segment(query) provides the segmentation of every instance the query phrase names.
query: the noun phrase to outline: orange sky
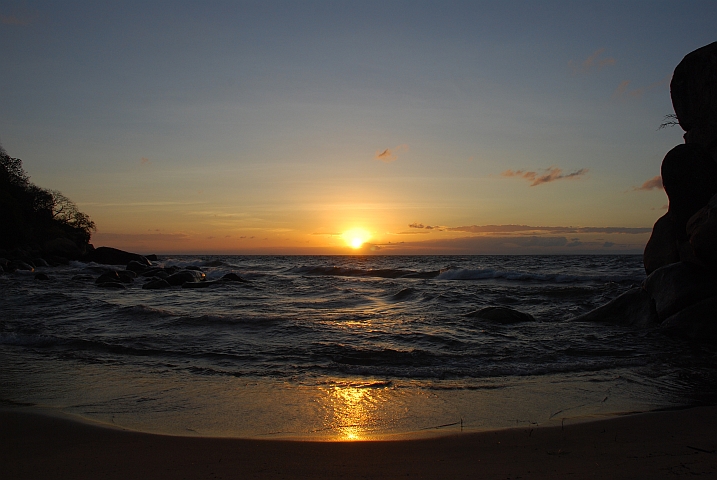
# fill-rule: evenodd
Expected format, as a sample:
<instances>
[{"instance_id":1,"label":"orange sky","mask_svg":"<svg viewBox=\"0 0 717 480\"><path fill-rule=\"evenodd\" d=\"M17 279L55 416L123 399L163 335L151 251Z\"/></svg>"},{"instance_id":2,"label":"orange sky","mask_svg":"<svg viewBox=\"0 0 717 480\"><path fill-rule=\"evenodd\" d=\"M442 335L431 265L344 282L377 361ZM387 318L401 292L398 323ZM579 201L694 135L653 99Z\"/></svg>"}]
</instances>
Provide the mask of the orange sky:
<instances>
[{"instance_id":1,"label":"orange sky","mask_svg":"<svg viewBox=\"0 0 717 480\"><path fill-rule=\"evenodd\" d=\"M53 3L41 1L9 3L0 7L0 140L10 155L20 158L35 184L62 191L98 224L92 243L146 253L308 254L365 253L526 253L641 253L655 220L664 213L667 199L656 178L663 155L682 140L680 127L657 129L671 108L668 85L672 71L685 54L714 40L717 4L708 2L642 4L601 2L514 3L510 2L319 2L314 9L301 2L231 3L226 5ZM363 228L363 247L353 248L344 232Z\"/></svg>"}]
</instances>

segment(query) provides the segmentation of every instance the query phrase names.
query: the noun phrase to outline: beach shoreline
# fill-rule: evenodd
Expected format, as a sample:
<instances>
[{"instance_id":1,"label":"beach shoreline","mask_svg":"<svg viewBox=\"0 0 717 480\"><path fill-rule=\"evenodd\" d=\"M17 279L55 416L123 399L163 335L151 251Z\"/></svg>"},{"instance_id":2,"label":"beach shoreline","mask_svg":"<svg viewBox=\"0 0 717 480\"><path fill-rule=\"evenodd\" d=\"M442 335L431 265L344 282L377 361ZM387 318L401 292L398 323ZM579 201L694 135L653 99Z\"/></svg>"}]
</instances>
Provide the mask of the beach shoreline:
<instances>
[{"instance_id":1,"label":"beach shoreline","mask_svg":"<svg viewBox=\"0 0 717 480\"><path fill-rule=\"evenodd\" d=\"M699 475L717 475L717 405L625 415L591 421L567 421L561 426L540 426L455 434L418 439L383 441L338 442L168 436L132 431L19 409L0 410L0 461L4 467L4 478L14 479L37 478L296 478L554 478L567 475L583 478L668 478Z\"/></svg>"}]
</instances>

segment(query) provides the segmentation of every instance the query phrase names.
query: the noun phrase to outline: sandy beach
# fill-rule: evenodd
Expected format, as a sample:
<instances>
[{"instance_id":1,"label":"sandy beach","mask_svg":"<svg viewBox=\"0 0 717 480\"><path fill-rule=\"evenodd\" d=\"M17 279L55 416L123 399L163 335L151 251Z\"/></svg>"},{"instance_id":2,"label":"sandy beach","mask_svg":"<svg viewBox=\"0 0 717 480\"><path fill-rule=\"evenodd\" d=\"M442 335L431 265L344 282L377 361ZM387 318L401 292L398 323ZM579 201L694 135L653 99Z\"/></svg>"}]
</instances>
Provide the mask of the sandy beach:
<instances>
[{"instance_id":1,"label":"sandy beach","mask_svg":"<svg viewBox=\"0 0 717 480\"><path fill-rule=\"evenodd\" d=\"M0 412L0 462L3 466L3 478L12 479L54 478L58 479L135 478L209 479L248 478L278 479L341 478L511 478L673 478L701 476L713 479L717 474L717 407L698 407L689 409L619 416L608 419L576 423L565 421L563 426L510 429L414 440L351 442L315 442L164 436L127 431L29 412L11 410Z\"/></svg>"}]
</instances>

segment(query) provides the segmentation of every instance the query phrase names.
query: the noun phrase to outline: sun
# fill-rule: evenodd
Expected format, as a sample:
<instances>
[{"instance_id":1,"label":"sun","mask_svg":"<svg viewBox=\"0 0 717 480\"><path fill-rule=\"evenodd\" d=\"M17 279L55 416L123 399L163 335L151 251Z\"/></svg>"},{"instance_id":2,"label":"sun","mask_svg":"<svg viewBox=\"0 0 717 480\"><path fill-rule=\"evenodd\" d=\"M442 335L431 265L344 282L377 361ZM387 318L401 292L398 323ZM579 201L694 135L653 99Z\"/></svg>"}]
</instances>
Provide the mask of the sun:
<instances>
[{"instance_id":1,"label":"sun","mask_svg":"<svg viewBox=\"0 0 717 480\"><path fill-rule=\"evenodd\" d=\"M365 242L371 238L370 232L360 228L354 228L343 233L342 236L347 245L354 249L358 249L362 247Z\"/></svg>"}]
</instances>

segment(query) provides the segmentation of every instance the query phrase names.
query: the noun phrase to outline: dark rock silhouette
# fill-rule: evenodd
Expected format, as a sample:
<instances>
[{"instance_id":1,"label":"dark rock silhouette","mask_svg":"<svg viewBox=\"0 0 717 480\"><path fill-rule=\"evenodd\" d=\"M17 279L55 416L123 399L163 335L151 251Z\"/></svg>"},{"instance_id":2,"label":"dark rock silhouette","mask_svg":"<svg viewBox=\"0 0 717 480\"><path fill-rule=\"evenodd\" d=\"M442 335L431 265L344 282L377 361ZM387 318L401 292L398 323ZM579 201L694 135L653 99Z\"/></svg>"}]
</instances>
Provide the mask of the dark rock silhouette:
<instances>
[{"instance_id":1,"label":"dark rock silhouette","mask_svg":"<svg viewBox=\"0 0 717 480\"><path fill-rule=\"evenodd\" d=\"M709 154L717 162L717 41L698 49L685 56L675 69L670 86L672 104L679 123L685 132L684 138L687 144L697 144L702 146Z\"/></svg>"},{"instance_id":2,"label":"dark rock silhouette","mask_svg":"<svg viewBox=\"0 0 717 480\"><path fill-rule=\"evenodd\" d=\"M502 324L510 324L535 321L534 317L529 314L505 307L489 306L491 307L485 307L476 311L466 314L467 317L476 318Z\"/></svg>"},{"instance_id":3,"label":"dark rock silhouette","mask_svg":"<svg viewBox=\"0 0 717 480\"><path fill-rule=\"evenodd\" d=\"M654 301L644 288L640 287L636 287L629 290L610 302L596 309L575 318L574 321L581 321L600 322L623 325L646 326L655 325L659 323Z\"/></svg>"},{"instance_id":4,"label":"dark rock silhouette","mask_svg":"<svg viewBox=\"0 0 717 480\"><path fill-rule=\"evenodd\" d=\"M693 264L678 262L660 268L647 277L643 284L643 288L649 295L655 307L658 319L660 322L689 306L717 294L717 276L712 272Z\"/></svg>"},{"instance_id":5,"label":"dark rock silhouette","mask_svg":"<svg viewBox=\"0 0 717 480\"><path fill-rule=\"evenodd\" d=\"M219 286L223 285L225 282L218 280L212 281L206 281L190 282L186 282L182 284L182 288L207 288Z\"/></svg>"},{"instance_id":6,"label":"dark rock silhouette","mask_svg":"<svg viewBox=\"0 0 717 480\"><path fill-rule=\"evenodd\" d=\"M149 268L145 263L140 262L136 260L131 260L126 266L126 270L134 272L138 274L142 273Z\"/></svg>"},{"instance_id":7,"label":"dark rock silhouette","mask_svg":"<svg viewBox=\"0 0 717 480\"><path fill-rule=\"evenodd\" d=\"M689 238L689 243L695 258L702 264L709 268L713 271L717 271L717 197L713 197L708 204L691 217L686 227L687 234Z\"/></svg>"},{"instance_id":8,"label":"dark rock silhouette","mask_svg":"<svg viewBox=\"0 0 717 480\"><path fill-rule=\"evenodd\" d=\"M169 276L166 280L169 284L173 286L182 285L188 282L201 282L205 280L205 274L201 272L194 270L182 270Z\"/></svg>"},{"instance_id":9,"label":"dark rock silhouette","mask_svg":"<svg viewBox=\"0 0 717 480\"><path fill-rule=\"evenodd\" d=\"M84 260L107 265L127 265L131 262L137 262L148 267L152 265L147 258L141 255L124 251L110 247L98 247L84 257Z\"/></svg>"},{"instance_id":10,"label":"dark rock silhouette","mask_svg":"<svg viewBox=\"0 0 717 480\"><path fill-rule=\"evenodd\" d=\"M644 252L643 259L647 277L641 286L631 290L605 305L575 319L647 325L656 324L665 331L695 340L717 340L717 41L688 54L676 67L671 84L671 97L678 123L685 131L684 138L686 143L675 147L665 157L661 166L662 183L669 200L668 212L656 222Z\"/></svg>"},{"instance_id":11,"label":"dark rock silhouette","mask_svg":"<svg viewBox=\"0 0 717 480\"><path fill-rule=\"evenodd\" d=\"M159 278L154 278L146 283L141 287L144 289L161 289L170 288L171 286L165 279Z\"/></svg>"},{"instance_id":12,"label":"dark rock silhouette","mask_svg":"<svg viewBox=\"0 0 717 480\"><path fill-rule=\"evenodd\" d=\"M656 222L644 253L644 265L648 274L660 267L688 258L691 254L688 245L682 245L689 240L686 226L691 217L704 207L717 192L717 163L713 161L701 145L684 144L674 147L664 158L661 169L662 182L669 201L668 212Z\"/></svg>"},{"instance_id":13,"label":"dark rock silhouette","mask_svg":"<svg viewBox=\"0 0 717 480\"><path fill-rule=\"evenodd\" d=\"M225 281L234 282L251 283L250 281L245 279L241 277L235 273L231 272L226 274L222 276L221 280Z\"/></svg>"}]
</instances>

